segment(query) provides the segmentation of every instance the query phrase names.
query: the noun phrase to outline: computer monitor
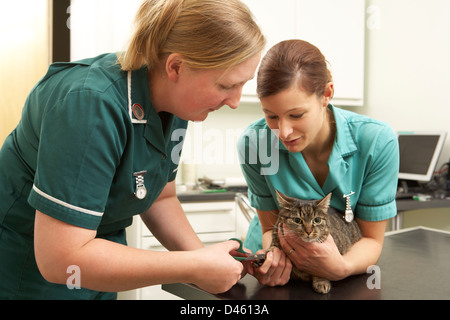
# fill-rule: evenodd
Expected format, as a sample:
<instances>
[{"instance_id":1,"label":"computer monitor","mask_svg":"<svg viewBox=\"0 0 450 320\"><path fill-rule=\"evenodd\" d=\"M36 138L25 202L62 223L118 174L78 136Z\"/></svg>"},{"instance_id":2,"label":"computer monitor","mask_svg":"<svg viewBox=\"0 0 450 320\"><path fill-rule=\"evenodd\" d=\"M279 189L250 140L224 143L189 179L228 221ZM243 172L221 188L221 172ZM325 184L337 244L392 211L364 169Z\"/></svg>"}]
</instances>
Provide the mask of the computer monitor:
<instances>
[{"instance_id":1,"label":"computer monitor","mask_svg":"<svg viewBox=\"0 0 450 320\"><path fill-rule=\"evenodd\" d=\"M446 132L399 132L398 135L400 157L399 180L411 180L423 182L431 181L441 152L443 147L446 136Z\"/></svg>"}]
</instances>

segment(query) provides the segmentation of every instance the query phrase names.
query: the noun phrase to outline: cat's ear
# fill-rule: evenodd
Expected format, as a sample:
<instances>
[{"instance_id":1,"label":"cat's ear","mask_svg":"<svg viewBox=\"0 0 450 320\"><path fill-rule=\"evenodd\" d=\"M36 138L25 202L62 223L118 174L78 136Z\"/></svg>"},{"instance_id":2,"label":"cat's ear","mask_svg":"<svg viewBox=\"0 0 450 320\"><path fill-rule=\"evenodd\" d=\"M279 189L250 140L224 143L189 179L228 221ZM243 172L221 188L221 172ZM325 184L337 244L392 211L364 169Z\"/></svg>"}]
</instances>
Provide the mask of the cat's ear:
<instances>
[{"instance_id":1,"label":"cat's ear","mask_svg":"<svg viewBox=\"0 0 450 320\"><path fill-rule=\"evenodd\" d=\"M277 199L280 206L283 207L287 207L291 202L292 204L293 199L285 195L277 190L275 190L277 195Z\"/></svg>"},{"instance_id":2,"label":"cat's ear","mask_svg":"<svg viewBox=\"0 0 450 320\"><path fill-rule=\"evenodd\" d=\"M317 207L322 209L322 210L326 212L327 211L329 207L332 194L333 193L329 193L326 197L321 200L320 201L317 205Z\"/></svg>"}]
</instances>

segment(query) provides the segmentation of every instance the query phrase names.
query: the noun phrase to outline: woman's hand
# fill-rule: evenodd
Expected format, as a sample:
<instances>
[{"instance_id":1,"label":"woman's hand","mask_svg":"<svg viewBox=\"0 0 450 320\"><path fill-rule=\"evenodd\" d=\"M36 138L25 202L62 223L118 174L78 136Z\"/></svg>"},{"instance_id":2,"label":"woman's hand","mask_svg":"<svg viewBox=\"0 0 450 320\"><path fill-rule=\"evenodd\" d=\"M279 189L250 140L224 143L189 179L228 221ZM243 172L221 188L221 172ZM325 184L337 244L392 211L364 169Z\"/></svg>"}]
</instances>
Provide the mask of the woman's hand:
<instances>
[{"instance_id":1,"label":"woman's hand","mask_svg":"<svg viewBox=\"0 0 450 320\"><path fill-rule=\"evenodd\" d=\"M263 265L258 268L254 268L252 273L258 280L261 284L271 286L278 286L285 285L289 281L292 268L291 262L283 251L275 247L272 251L267 252L265 261ZM257 254L266 252L263 250L259 250L261 251L256 252Z\"/></svg>"},{"instance_id":2,"label":"woman's hand","mask_svg":"<svg viewBox=\"0 0 450 320\"><path fill-rule=\"evenodd\" d=\"M289 229L284 225L279 229L278 234L283 251L287 254L292 262L299 270L334 281L340 280L348 276L348 267L346 261L340 253L331 235L322 243L318 242L306 242L302 240L293 232L289 232Z\"/></svg>"},{"instance_id":3,"label":"woman's hand","mask_svg":"<svg viewBox=\"0 0 450 320\"><path fill-rule=\"evenodd\" d=\"M202 289L211 293L222 293L227 291L238 282L245 273L243 263L236 261L230 253L239 248L239 243L236 241L227 241L221 243L197 250L193 252L194 256L195 272L193 283ZM185 261L180 261L180 263L185 263Z\"/></svg>"}]
</instances>

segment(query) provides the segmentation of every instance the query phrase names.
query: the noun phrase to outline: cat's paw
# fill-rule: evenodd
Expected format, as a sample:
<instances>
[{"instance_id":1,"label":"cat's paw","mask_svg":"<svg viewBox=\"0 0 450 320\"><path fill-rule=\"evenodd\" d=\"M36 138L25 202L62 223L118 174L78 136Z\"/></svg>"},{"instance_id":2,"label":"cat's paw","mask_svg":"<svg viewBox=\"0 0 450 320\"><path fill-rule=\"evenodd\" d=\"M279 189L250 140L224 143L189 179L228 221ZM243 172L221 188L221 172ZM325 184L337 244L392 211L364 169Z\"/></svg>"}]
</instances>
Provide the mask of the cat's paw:
<instances>
[{"instance_id":1,"label":"cat's paw","mask_svg":"<svg viewBox=\"0 0 450 320\"><path fill-rule=\"evenodd\" d=\"M265 260L266 259L262 259L260 260L256 260L252 261L252 265L255 269L260 267L264 264ZM274 246L271 247L265 251L266 256L268 254L266 253L273 251L273 249L276 247Z\"/></svg>"},{"instance_id":2,"label":"cat's paw","mask_svg":"<svg viewBox=\"0 0 450 320\"><path fill-rule=\"evenodd\" d=\"M331 289L331 284L329 280L321 278L317 278L315 279L314 279L312 284L314 291L315 291L322 294L328 294Z\"/></svg>"}]
</instances>

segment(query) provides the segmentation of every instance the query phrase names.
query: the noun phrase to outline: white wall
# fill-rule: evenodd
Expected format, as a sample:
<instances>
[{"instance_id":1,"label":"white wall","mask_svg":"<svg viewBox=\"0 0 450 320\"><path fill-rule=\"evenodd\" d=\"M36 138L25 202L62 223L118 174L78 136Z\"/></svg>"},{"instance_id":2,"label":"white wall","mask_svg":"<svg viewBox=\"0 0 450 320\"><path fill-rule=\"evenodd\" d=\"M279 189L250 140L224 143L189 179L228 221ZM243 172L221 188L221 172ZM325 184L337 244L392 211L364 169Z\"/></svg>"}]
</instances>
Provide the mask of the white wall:
<instances>
[{"instance_id":1,"label":"white wall","mask_svg":"<svg viewBox=\"0 0 450 320\"><path fill-rule=\"evenodd\" d=\"M225 106L220 110L210 114L200 127L203 134L200 138L202 145L201 163L194 161L197 165L197 177L207 177L217 179L232 178L243 177L240 167L236 147L237 139L250 123L264 117L260 105L256 103L242 103L237 110L233 110ZM194 124L190 122L189 129L190 136L187 136L187 141L192 141L191 146L195 149L199 149L199 135L195 133ZM191 157L196 150L191 150L184 147L182 156L182 160ZM222 160L219 155L222 154Z\"/></svg>"},{"instance_id":2,"label":"white wall","mask_svg":"<svg viewBox=\"0 0 450 320\"><path fill-rule=\"evenodd\" d=\"M353 107L348 109L389 123L395 131L428 130L439 130L450 131L450 103L447 97L450 87L450 1L446 0L367 0L368 9L366 35L366 77L365 102L363 107ZM250 109L260 109L257 105L244 104L240 109L211 116L204 125L222 127L226 122L229 127L236 124L236 117L243 118L236 125L241 126L246 119L258 118L249 115ZM450 159L450 137L449 135L438 163L438 167ZM198 171L213 175L223 173L203 165ZM229 117L227 122L223 117ZM231 170L226 171L239 174Z\"/></svg>"},{"instance_id":3,"label":"white wall","mask_svg":"<svg viewBox=\"0 0 450 320\"><path fill-rule=\"evenodd\" d=\"M369 0L367 4L379 12L379 23L373 28L367 30L366 85L366 99L364 108L357 108L353 110L387 122L397 131L408 130L439 130L450 131L450 103L447 97L450 85L450 37L448 33L450 29L450 1L446 0ZM447 162L450 156L450 137L448 137L438 165Z\"/></svg>"},{"instance_id":4,"label":"white wall","mask_svg":"<svg viewBox=\"0 0 450 320\"><path fill-rule=\"evenodd\" d=\"M370 20L372 29L367 29L366 84L366 100L363 108L354 108L351 110L388 122L396 131L409 130L439 130L450 131L450 103L447 97L450 85L450 38L448 34L450 27L450 1L446 0L368 0L368 6L374 6L368 18L374 18L373 14L378 15L378 21ZM404 212L404 227L412 227L420 225L450 231L450 208ZM450 137L449 135L438 163L438 168L450 158Z\"/></svg>"},{"instance_id":5,"label":"white wall","mask_svg":"<svg viewBox=\"0 0 450 320\"><path fill-rule=\"evenodd\" d=\"M366 0L368 6L366 36L366 82L364 106L348 109L388 122L396 131L407 130L449 130L450 106L446 95L450 86L450 37L448 33L450 29L450 0ZM128 35L131 31L131 21L141 0L72 0L71 17L73 35L72 58L77 59L108 51L124 49ZM225 138L227 129L242 130L252 121L262 116L259 105L246 103L236 111L230 111L227 107L210 116L203 126L203 131L213 135L204 137L204 147L210 146L217 140L214 134L219 130ZM203 164L198 167L198 176L208 175L213 178L222 178L226 176L240 176L240 170L236 159L235 164ZM450 137L448 137L438 165L448 161L450 154ZM226 146L224 156L229 156ZM330 27L339 22L331 21Z\"/></svg>"},{"instance_id":6,"label":"white wall","mask_svg":"<svg viewBox=\"0 0 450 320\"><path fill-rule=\"evenodd\" d=\"M69 24L71 31L71 60L73 61L98 55L106 52L123 51L125 49L133 28L133 19L142 0L72 0L69 8L71 16Z\"/></svg>"}]
</instances>

